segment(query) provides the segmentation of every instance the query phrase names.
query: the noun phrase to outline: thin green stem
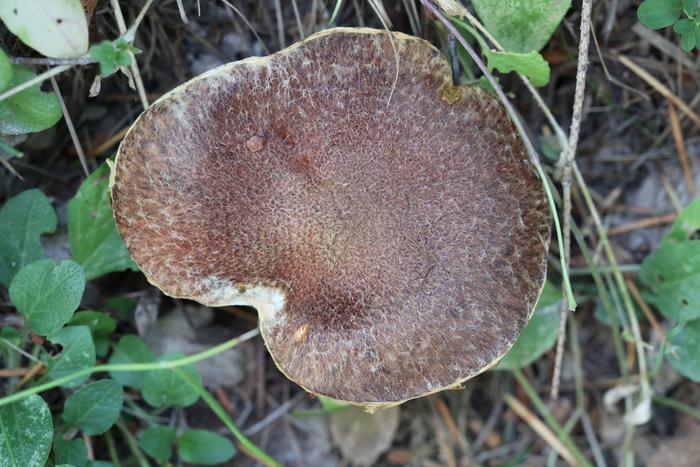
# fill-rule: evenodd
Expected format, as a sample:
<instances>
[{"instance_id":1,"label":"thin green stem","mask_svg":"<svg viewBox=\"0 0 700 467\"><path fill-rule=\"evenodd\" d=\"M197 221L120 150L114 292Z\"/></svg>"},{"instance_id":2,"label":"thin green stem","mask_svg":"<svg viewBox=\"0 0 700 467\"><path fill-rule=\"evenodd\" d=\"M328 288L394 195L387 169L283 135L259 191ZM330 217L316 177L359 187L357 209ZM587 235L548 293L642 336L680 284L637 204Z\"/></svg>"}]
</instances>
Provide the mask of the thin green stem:
<instances>
[{"instance_id":1,"label":"thin green stem","mask_svg":"<svg viewBox=\"0 0 700 467\"><path fill-rule=\"evenodd\" d=\"M147 363L109 364L95 366L81 370L61 378L0 398L0 407L22 399L32 394L37 394L53 388L61 386L78 378L100 372L129 371L135 372L150 371L155 371L167 369L172 369L195 363L218 354L235 346L259 334L259 330L256 328L240 336L201 352L177 360Z\"/></svg>"},{"instance_id":2,"label":"thin green stem","mask_svg":"<svg viewBox=\"0 0 700 467\"><path fill-rule=\"evenodd\" d=\"M657 403L668 407L673 409L684 413L700 421L700 410L697 409L689 405L672 398L670 398L656 394L652 396L652 400Z\"/></svg>"},{"instance_id":3,"label":"thin green stem","mask_svg":"<svg viewBox=\"0 0 700 467\"><path fill-rule=\"evenodd\" d=\"M569 450L581 467L592 467L592 465L572 440L569 435L554 417L549 410L546 405L529 382L520 369L513 369L512 373L531 401L537 410L549 426L559 437L561 441Z\"/></svg>"},{"instance_id":4,"label":"thin green stem","mask_svg":"<svg viewBox=\"0 0 700 467\"><path fill-rule=\"evenodd\" d=\"M126 425L123 419L119 418L116 423L117 428L118 428L125 440L129 448L132 452L138 463L140 467L152 467L141 450L138 441Z\"/></svg>"},{"instance_id":5,"label":"thin green stem","mask_svg":"<svg viewBox=\"0 0 700 467\"><path fill-rule=\"evenodd\" d=\"M246 448L248 452L261 462L268 466L277 467L283 465L263 451L242 433L227 413L214 397L199 384L189 377L186 372L178 368L174 368L173 371L200 396L211 409L227 427L238 441Z\"/></svg>"},{"instance_id":6,"label":"thin green stem","mask_svg":"<svg viewBox=\"0 0 700 467\"><path fill-rule=\"evenodd\" d=\"M107 431L105 434L105 439L107 446L108 453L111 461L114 467L122 467L116 450L116 446L111 431Z\"/></svg>"}]
</instances>

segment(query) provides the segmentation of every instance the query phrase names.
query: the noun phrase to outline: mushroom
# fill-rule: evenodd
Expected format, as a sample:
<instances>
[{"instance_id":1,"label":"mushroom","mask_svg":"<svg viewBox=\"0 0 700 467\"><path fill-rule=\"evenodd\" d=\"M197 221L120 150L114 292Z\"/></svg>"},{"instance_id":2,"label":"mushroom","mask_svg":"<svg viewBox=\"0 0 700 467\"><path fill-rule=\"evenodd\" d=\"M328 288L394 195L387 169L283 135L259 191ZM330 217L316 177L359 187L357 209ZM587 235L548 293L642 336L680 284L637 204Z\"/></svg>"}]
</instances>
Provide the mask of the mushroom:
<instances>
[{"instance_id":1,"label":"mushroom","mask_svg":"<svg viewBox=\"0 0 700 467\"><path fill-rule=\"evenodd\" d=\"M453 86L449 64L436 48L418 37L370 29L339 28L323 31L268 57L248 59L218 67L170 91L145 111L131 128L120 146L111 185L116 223L131 254L149 281L169 296L190 299L209 306L242 305L256 308L263 339L281 372L308 391L374 409L453 387L495 365L511 346L531 316L544 283L551 216L543 188L505 111L488 93L475 87Z\"/></svg>"}]
</instances>

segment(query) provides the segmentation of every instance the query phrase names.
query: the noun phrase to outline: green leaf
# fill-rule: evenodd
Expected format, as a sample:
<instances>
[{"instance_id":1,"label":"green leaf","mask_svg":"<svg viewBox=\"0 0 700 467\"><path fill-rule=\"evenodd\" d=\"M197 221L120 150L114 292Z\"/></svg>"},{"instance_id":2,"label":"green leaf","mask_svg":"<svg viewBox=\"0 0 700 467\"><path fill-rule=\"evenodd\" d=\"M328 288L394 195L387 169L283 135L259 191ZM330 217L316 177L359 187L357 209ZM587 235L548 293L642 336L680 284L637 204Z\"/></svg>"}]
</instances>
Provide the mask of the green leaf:
<instances>
[{"instance_id":1,"label":"green leaf","mask_svg":"<svg viewBox=\"0 0 700 467\"><path fill-rule=\"evenodd\" d=\"M182 379L172 370L165 369L162 370L146 372L143 382L142 393L144 400L150 405L156 408L160 409L172 406L185 407L194 404L198 399L198 394L191 386L184 384ZM179 368L185 372L187 376L201 386L201 378L196 368L192 365L187 365ZM161 362L174 360L185 357L183 353L167 353L158 358L157 361Z\"/></svg>"},{"instance_id":2,"label":"green leaf","mask_svg":"<svg viewBox=\"0 0 700 467\"><path fill-rule=\"evenodd\" d=\"M10 299L35 333L42 335L47 335L58 330L71 319L72 314L79 306L85 286L85 277L82 267L73 261L65 260L57 265L53 259L44 259L33 262L19 271L12 281L9 290Z\"/></svg>"},{"instance_id":3,"label":"green leaf","mask_svg":"<svg viewBox=\"0 0 700 467\"><path fill-rule=\"evenodd\" d=\"M13 68L11 63L9 59L4 50L0 49L0 92L5 91L10 84L13 73Z\"/></svg>"},{"instance_id":4,"label":"green leaf","mask_svg":"<svg viewBox=\"0 0 700 467\"><path fill-rule=\"evenodd\" d=\"M667 353L667 358L669 362L674 368L687 377L696 382L700 382L700 320L695 320L686 323L678 334L671 339L671 343L675 351L676 356L671 352Z\"/></svg>"},{"instance_id":5,"label":"green leaf","mask_svg":"<svg viewBox=\"0 0 700 467\"><path fill-rule=\"evenodd\" d=\"M117 64L116 66L117 51L112 43L112 42L106 40L90 47L89 53L91 57L99 63L100 69L100 74L104 77L111 75L115 71Z\"/></svg>"},{"instance_id":6,"label":"green leaf","mask_svg":"<svg viewBox=\"0 0 700 467\"><path fill-rule=\"evenodd\" d=\"M0 467L43 467L48 458L53 436L53 425L51 415L48 407L44 400L38 395L29 395L19 401L0 407Z\"/></svg>"},{"instance_id":7,"label":"green leaf","mask_svg":"<svg viewBox=\"0 0 700 467\"><path fill-rule=\"evenodd\" d=\"M106 432L116 421L122 409L124 395L122 387L118 382L110 379L104 379L80 388L65 400L63 418L65 422L78 428L88 435L98 435Z\"/></svg>"},{"instance_id":8,"label":"green leaf","mask_svg":"<svg viewBox=\"0 0 700 467\"><path fill-rule=\"evenodd\" d=\"M539 87L548 84L550 77L550 70L549 65L538 52L532 51L528 53L502 52L490 50L485 52L488 62L488 68L491 70L496 69L503 73L507 73L512 71L527 76L533 86Z\"/></svg>"},{"instance_id":9,"label":"green leaf","mask_svg":"<svg viewBox=\"0 0 700 467\"><path fill-rule=\"evenodd\" d=\"M92 367L95 363L95 350L89 328L85 326L70 326L62 329L48 336L48 340L55 344L61 344L62 350L58 355L48 358L47 365L49 370L48 377L54 380L71 374L77 371ZM65 387L79 387L90 375L86 375L63 385Z\"/></svg>"},{"instance_id":10,"label":"green leaf","mask_svg":"<svg viewBox=\"0 0 700 467\"><path fill-rule=\"evenodd\" d=\"M41 131L55 125L63 116L57 96L52 92L43 92L38 83L0 102L0 134L15 135ZM8 89L30 80L37 75L24 65L13 65L13 72Z\"/></svg>"},{"instance_id":11,"label":"green leaf","mask_svg":"<svg viewBox=\"0 0 700 467\"><path fill-rule=\"evenodd\" d=\"M16 273L25 266L34 261L45 257L40 241L40 234L54 232L57 225L57 219L56 214L47 197L39 189L32 189L23 192L10 199L0 210L0 283L7 287Z\"/></svg>"},{"instance_id":12,"label":"green leaf","mask_svg":"<svg viewBox=\"0 0 700 467\"><path fill-rule=\"evenodd\" d=\"M211 431L199 429L188 429L177 440L178 455L184 462L199 465L213 465L222 463L228 461L236 454L236 450L232 442L228 439L218 434Z\"/></svg>"},{"instance_id":13,"label":"green leaf","mask_svg":"<svg viewBox=\"0 0 700 467\"><path fill-rule=\"evenodd\" d=\"M501 360L496 368L510 370L522 368L531 364L552 347L556 341L558 333L560 318L560 306L562 297L560 290L547 280L540 297L534 314L510 350Z\"/></svg>"},{"instance_id":14,"label":"green leaf","mask_svg":"<svg viewBox=\"0 0 700 467\"><path fill-rule=\"evenodd\" d=\"M639 7L637 14L639 20L642 24L651 29L660 29L670 26L676 22L681 15L682 9L682 0L645 0Z\"/></svg>"},{"instance_id":15,"label":"green leaf","mask_svg":"<svg viewBox=\"0 0 700 467\"><path fill-rule=\"evenodd\" d=\"M47 57L58 58L71 58L80 56L88 51L88 29L87 20L80 0L3 0L0 4L0 18L4 21L7 28L26 44Z\"/></svg>"},{"instance_id":16,"label":"green leaf","mask_svg":"<svg viewBox=\"0 0 700 467\"><path fill-rule=\"evenodd\" d=\"M169 461L172 455L172 445L175 439L176 432L174 428L158 425L154 425L143 431L139 437L139 443L144 452L155 459L162 462Z\"/></svg>"},{"instance_id":17,"label":"green leaf","mask_svg":"<svg viewBox=\"0 0 700 467\"><path fill-rule=\"evenodd\" d=\"M56 465L71 465L75 467L85 467L88 465L87 450L85 443L82 439L65 440L62 436L58 435L54 438L54 456Z\"/></svg>"},{"instance_id":18,"label":"green leaf","mask_svg":"<svg viewBox=\"0 0 700 467\"><path fill-rule=\"evenodd\" d=\"M109 189L109 167L104 163L82 183L76 195L68 204L68 226L71 249L73 259L84 267L87 279L90 280L113 271L122 271L126 269L138 270L117 230L112 211Z\"/></svg>"},{"instance_id":19,"label":"green leaf","mask_svg":"<svg viewBox=\"0 0 700 467\"><path fill-rule=\"evenodd\" d=\"M700 6L698 4L698 0L683 0L683 8L688 15L691 16L695 16L698 12L700 10Z\"/></svg>"},{"instance_id":20,"label":"green leaf","mask_svg":"<svg viewBox=\"0 0 700 467\"><path fill-rule=\"evenodd\" d=\"M494 36L507 51L526 53L532 51L538 51L543 48L557 28L571 5L571 0L472 0L473 5L487 30Z\"/></svg>"},{"instance_id":21,"label":"green leaf","mask_svg":"<svg viewBox=\"0 0 700 467\"><path fill-rule=\"evenodd\" d=\"M700 196L685 207L681 213L672 225L670 230L664 237L662 241L665 242L675 243L686 240L695 239L699 239L700 235Z\"/></svg>"},{"instance_id":22,"label":"green leaf","mask_svg":"<svg viewBox=\"0 0 700 467\"><path fill-rule=\"evenodd\" d=\"M656 294L654 302L662 314L667 318L682 322L700 318L700 240L687 240L676 243L670 243L662 242L658 248L643 261L640 273L640 277Z\"/></svg>"},{"instance_id":23,"label":"green leaf","mask_svg":"<svg viewBox=\"0 0 700 467\"><path fill-rule=\"evenodd\" d=\"M116 328L116 321L105 313L91 310L77 311L68 323L70 325L84 325L89 327L94 336L102 335L102 336L111 334Z\"/></svg>"},{"instance_id":24,"label":"green leaf","mask_svg":"<svg viewBox=\"0 0 700 467\"><path fill-rule=\"evenodd\" d=\"M140 363L149 363L155 360L155 355L145 342L139 337L135 335L124 335L118 342L109 360L109 364ZM138 388L142 388L145 372L110 371L110 376L123 385Z\"/></svg>"},{"instance_id":25,"label":"green leaf","mask_svg":"<svg viewBox=\"0 0 700 467\"><path fill-rule=\"evenodd\" d=\"M690 52L695 48L696 44L696 34L698 28L696 24L693 24L692 29L685 33L681 35L681 48L686 52Z\"/></svg>"},{"instance_id":26,"label":"green leaf","mask_svg":"<svg viewBox=\"0 0 700 467\"><path fill-rule=\"evenodd\" d=\"M681 19L676 22L673 27L674 31L679 34L684 34L694 29L695 22L691 20L686 18L685 19Z\"/></svg>"}]
</instances>

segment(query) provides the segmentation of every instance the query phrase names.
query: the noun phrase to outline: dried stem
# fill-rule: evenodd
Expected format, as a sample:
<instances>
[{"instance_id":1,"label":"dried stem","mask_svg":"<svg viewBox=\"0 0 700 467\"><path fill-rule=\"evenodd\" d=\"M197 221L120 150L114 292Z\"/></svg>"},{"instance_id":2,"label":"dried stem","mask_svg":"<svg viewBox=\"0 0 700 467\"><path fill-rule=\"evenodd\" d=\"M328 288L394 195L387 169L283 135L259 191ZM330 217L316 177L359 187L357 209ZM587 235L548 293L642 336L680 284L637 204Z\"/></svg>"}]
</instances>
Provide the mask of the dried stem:
<instances>
[{"instance_id":1,"label":"dried stem","mask_svg":"<svg viewBox=\"0 0 700 467\"><path fill-rule=\"evenodd\" d=\"M580 29L580 38L573 111L567 149L563 161L562 187L563 197L563 223L564 251L559 253L565 257L567 268L570 261L571 229L571 191L573 166L579 138L584 103L590 39L592 0L583 0ZM559 333L556 352L555 363L550 394L550 399L557 399L559 394L559 387L565 340L566 336L566 323L569 312L564 301L562 301ZM565 291L563 291L564 298L566 298Z\"/></svg>"}]
</instances>

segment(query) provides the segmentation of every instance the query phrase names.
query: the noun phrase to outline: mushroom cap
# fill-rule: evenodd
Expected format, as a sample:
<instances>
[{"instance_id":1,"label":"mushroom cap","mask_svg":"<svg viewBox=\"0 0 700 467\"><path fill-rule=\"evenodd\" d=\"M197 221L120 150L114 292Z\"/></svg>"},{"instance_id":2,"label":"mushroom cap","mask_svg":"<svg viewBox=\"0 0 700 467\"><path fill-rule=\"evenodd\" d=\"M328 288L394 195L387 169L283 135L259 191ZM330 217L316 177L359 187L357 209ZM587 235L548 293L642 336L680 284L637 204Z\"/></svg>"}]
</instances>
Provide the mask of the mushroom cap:
<instances>
[{"instance_id":1,"label":"mushroom cap","mask_svg":"<svg viewBox=\"0 0 700 467\"><path fill-rule=\"evenodd\" d=\"M514 342L532 314L544 282L551 215L543 188L505 111L497 101L479 88L452 86L449 64L437 49L422 38L370 29L339 28L323 31L273 55L222 65L170 91L141 115L122 142L112 177L112 196L116 222L130 252L150 282L170 296L191 299L210 306L247 305L257 308L263 340L281 371L310 392L373 407L391 405L454 386L496 364Z\"/></svg>"}]
</instances>

